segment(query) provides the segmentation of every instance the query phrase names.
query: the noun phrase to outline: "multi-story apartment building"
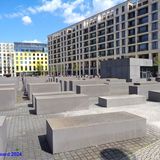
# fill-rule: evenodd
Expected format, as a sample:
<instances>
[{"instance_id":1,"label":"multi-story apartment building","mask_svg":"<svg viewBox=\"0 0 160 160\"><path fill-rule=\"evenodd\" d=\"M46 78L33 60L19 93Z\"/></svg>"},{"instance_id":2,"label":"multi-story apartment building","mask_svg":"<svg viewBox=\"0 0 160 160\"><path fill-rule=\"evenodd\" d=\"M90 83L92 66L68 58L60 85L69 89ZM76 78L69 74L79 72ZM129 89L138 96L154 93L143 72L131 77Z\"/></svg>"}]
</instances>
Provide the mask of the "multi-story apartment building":
<instances>
[{"instance_id":1,"label":"multi-story apartment building","mask_svg":"<svg viewBox=\"0 0 160 160\"><path fill-rule=\"evenodd\" d=\"M46 44L38 43L27 43L15 42L14 44L15 56L14 62L15 60L16 75L19 75L23 73L33 74L37 72L40 72L40 74L44 75L48 74L48 55L47 46Z\"/></svg>"},{"instance_id":2,"label":"multi-story apartment building","mask_svg":"<svg viewBox=\"0 0 160 160\"><path fill-rule=\"evenodd\" d=\"M15 76L15 72L14 59L14 44L12 43L0 43L0 76Z\"/></svg>"},{"instance_id":3,"label":"multi-story apartment building","mask_svg":"<svg viewBox=\"0 0 160 160\"><path fill-rule=\"evenodd\" d=\"M123 3L122 3L75 24L48 36L48 42L49 64L50 73L58 74L83 75L85 74L90 75L99 74L100 71L99 68L100 61L105 60L111 59L131 57L140 58L146 58L153 59L155 64L158 60L160 61L160 0L145 0L133 1L129 0Z\"/></svg>"}]
</instances>

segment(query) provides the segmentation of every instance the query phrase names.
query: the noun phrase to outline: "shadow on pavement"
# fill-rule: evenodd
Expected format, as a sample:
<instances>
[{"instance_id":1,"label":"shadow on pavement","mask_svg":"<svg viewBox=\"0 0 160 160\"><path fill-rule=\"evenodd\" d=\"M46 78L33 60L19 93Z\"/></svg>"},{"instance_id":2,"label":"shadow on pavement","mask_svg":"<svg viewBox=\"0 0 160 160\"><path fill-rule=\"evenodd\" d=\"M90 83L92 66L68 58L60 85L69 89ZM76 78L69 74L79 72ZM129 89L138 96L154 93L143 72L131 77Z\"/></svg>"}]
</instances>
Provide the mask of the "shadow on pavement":
<instances>
[{"instance_id":1,"label":"shadow on pavement","mask_svg":"<svg viewBox=\"0 0 160 160\"><path fill-rule=\"evenodd\" d=\"M35 115L36 115L36 110L34 109L30 109L29 112L30 114Z\"/></svg>"},{"instance_id":2,"label":"shadow on pavement","mask_svg":"<svg viewBox=\"0 0 160 160\"><path fill-rule=\"evenodd\" d=\"M38 137L41 148L44 152L51 153L51 149L50 151L49 146L47 142L46 135L42 135L38 136Z\"/></svg>"},{"instance_id":3,"label":"shadow on pavement","mask_svg":"<svg viewBox=\"0 0 160 160\"><path fill-rule=\"evenodd\" d=\"M105 149L100 152L100 153L102 160L130 160L130 159L126 153L123 153L125 152L115 148L107 148L109 149ZM134 157L131 158L135 160L137 159L134 159Z\"/></svg>"}]
</instances>

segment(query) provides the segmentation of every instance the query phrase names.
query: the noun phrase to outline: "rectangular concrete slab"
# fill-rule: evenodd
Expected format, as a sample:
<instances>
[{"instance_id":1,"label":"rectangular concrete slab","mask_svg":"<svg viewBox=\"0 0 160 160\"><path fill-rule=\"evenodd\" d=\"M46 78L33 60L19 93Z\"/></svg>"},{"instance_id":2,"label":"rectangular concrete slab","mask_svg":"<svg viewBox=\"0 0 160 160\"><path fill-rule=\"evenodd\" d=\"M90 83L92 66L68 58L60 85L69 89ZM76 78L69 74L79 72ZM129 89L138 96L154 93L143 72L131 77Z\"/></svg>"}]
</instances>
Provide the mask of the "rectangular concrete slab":
<instances>
[{"instance_id":1,"label":"rectangular concrete slab","mask_svg":"<svg viewBox=\"0 0 160 160\"><path fill-rule=\"evenodd\" d=\"M44 96L36 97L35 104L36 115L37 114L52 114L64 112L69 111L83 110L88 109L89 105L89 103L88 96L84 95L70 94L68 95L60 95L48 96Z\"/></svg>"},{"instance_id":2,"label":"rectangular concrete slab","mask_svg":"<svg viewBox=\"0 0 160 160\"><path fill-rule=\"evenodd\" d=\"M32 94L35 93L50 92L60 92L60 84L58 83L29 83L28 86L28 98L31 99L32 98Z\"/></svg>"},{"instance_id":3,"label":"rectangular concrete slab","mask_svg":"<svg viewBox=\"0 0 160 160\"><path fill-rule=\"evenodd\" d=\"M62 92L51 92L37 93L33 93L32 96L32 104L34 108L35 106L35 98L41 96L48 96L61 95L74 94L74 92L70 91L65 91L67 92L64 91Z\"/></svg>"},{"instance_id":4,"label":"rectangular concrete slab","mask_svg":"<svg viewBox=\"0 0 160 160\"><path fill-rule=\"evenodd\" d=\"M46 126L47 132L47 140L51 149L52 153L56 153L69 151L78 149L90 146L104 144L111 142L120 141L145 136L146 132L146 119L143 118L126 112L113 112L115 113L110 113L91 115L84 115L71 117L47 119L46 123L47 127Z\"/></svg>"},{"instance_id":5,"label":"rectangular concrete slab","mask_svg":"<svg viewBox=\"0 0 160 160\"><path fill-rule=\"evenodd\" d=\"M134 94L143 95L147 98L145 99L148 99L148 92L152 90L160 90L160 85L157 81L157 84L156 82L152 82L150 83L140 83L140 85L129 86L129 94Z\"/></svg>"},{"instance_id":6,"label":"rectangular concrete slab","mask_svg":"<svg viewBox=\"0 0 160 160\"><path fill-rule=\"evenodd\" d=\"M79 94L85 94L91 97L95 97L99 96L108 95L109 91L108 86L104 84L89 84L87 85L77 85L76 89L76 93Z\"/></svg>"},{"instance_id":7,"label":"rectangular concrete slab","mask_svg":"<svg viewBox=\"0 0 160 160\"><path fill-rule=\"evenodd\" d=\"M88 79L84 80L70 80L69 83L69 90L72 91L76 92L76 86L79 85L83 85L98 84L102 84L106 82L106 79L97 79L99 80L95 79Z\"/></svg>"},{"instance_id":8,"label":"rectangular concrete slab","mask_svg":"<svg viewBox=\"0 0 160 160\"><path fill-rule=\"evenodd\" d=\"M100 106L107 107L115 107L124 106L131 105L142 104L146 102L145 97L140 95L123 95L119 96L113 96L99 97L98 99L98 103Z\"/></svg>"},{"instance_id":9,"label":"rectangular concrete slab","mask_svg":"<svg viewBox=\"0 0 160 160\"><path fill-rule=\"evenodd\" d=\"M148 95L148 99L151 101L160 102L160 90L151 90L153 91L149 91Z\"/></svg>"},{"instance_id":10,"label":"rectangular concrete slab","mask_svg":"<svg viewBox=\"0 0 160 160\"><path fill-rule=\"evenodd\" d=\"M0 111L5 111L10 110L15 108L16 100L16 93L15 88L0 88Z\"/></svg>"},{"instance_id":11,"label":"rectangular concrete slab","mask_svg":"<svg viewBox=\"0 0 160 160\"><path fill-rule=\"evenodd\" d=\"M0 153L5 153L6 152L7 142L7 128L6 117L4 116L0 116ZM3 160L4 158L5 157L0 157L0 160Z\"/></svg>"}]
</instances>

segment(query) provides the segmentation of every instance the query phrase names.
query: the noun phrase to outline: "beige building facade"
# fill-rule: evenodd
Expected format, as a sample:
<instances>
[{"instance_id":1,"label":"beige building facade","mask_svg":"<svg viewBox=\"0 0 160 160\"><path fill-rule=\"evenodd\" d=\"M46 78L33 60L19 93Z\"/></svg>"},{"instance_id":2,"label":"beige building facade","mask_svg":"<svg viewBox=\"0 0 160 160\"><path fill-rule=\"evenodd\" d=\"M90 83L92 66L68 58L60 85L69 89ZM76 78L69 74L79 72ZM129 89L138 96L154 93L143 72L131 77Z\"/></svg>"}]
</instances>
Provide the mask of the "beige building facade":
<instances>
[{"instance_id":1,"label":"beige building facade","mask_svg":"<svg viewBox=\"0 0 160 160\"><path fill-rule=\"evenodd\" d=\"M125 2L104 11L84 20L48 36L48 43L49 65L49 73L57 75L96 75L100 73L100 62L104 60L112 59L116 59L132 57L139 58L146 58L153 59L155 67L156 66L160 65L160 0L145 0L133 1L129 0ZM160 73L160 66L159 71Z\"/></svg>"}]
</instances>

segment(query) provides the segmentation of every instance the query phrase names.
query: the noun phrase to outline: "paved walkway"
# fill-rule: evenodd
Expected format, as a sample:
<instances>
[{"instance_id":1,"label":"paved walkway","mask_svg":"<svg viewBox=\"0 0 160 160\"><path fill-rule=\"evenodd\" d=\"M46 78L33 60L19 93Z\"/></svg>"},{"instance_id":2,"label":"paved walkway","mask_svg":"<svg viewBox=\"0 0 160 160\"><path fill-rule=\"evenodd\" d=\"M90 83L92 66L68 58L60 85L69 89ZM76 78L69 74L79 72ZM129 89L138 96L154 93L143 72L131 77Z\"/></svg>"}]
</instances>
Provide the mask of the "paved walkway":
<instances>
[{"instance_id":1,"label":"paved walkway","mask_svg":"<svg viewBox=\"0 0 160 160\"><path fill-rule=\"evenodd\" d=\"M7 116L7 125L8 133L7 152L12 152L17 151L22 152L22 157L6 157L5 160L9 160L13 159L18 160L62 160L160 160L160 103L147 102L146 104L142 105L130 106L114 108L110 108L108 109L99 107L93 104L95 101L95 99L90 99L90 109L85 111L73 112L68 112L57 115L58 116L65 116L85 114L90 114L108 112L123 111L127 111L141 116L147 118L147 133L144 138L140 138L118 142L89 147L69 152L57 154L50 154L48 145L45 137L46 131L46 118L53 117L53 115L33 115L33 107L28 107L29 101L24 101L19 99L19 104L17 104L17 109L15 110L4 112L0 112L0 115L4 115Z\"/></svg>"}]
</instances>

